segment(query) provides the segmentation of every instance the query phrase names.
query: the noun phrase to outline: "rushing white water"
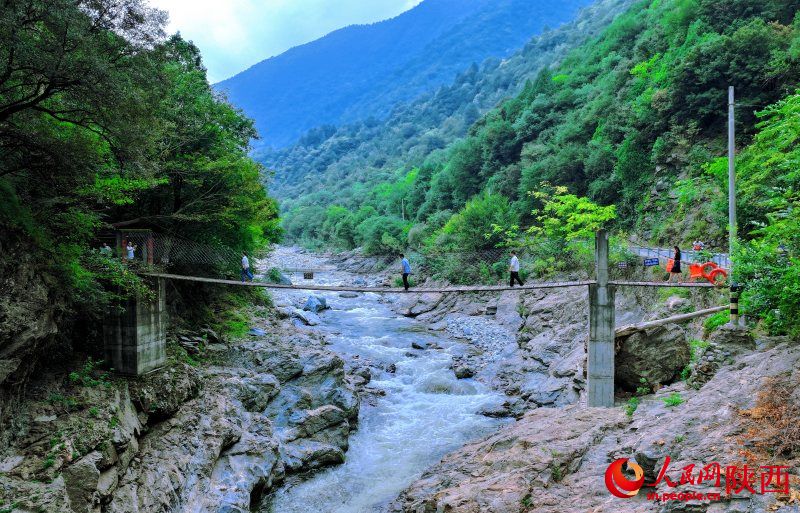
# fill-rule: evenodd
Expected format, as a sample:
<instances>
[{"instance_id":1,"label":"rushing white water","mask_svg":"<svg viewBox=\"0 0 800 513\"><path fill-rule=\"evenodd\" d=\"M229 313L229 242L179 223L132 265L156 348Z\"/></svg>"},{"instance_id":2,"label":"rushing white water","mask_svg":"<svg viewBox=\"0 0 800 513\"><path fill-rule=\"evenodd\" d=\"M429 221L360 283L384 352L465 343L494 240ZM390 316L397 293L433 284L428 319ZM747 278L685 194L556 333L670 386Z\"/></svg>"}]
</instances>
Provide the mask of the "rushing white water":
<instances>
[{"instance_id":1,"label":"rushing white water","mask_svg":"<svg viewBox=\"0 0 800 513\"><path fill-rule=\"evenodd\" d=\"M323 471L300 483L290 483L275 493L265 513L353 513L372 512L392 499L446 453L497 428L501 422L476 413L483 407L501 402L504 398L473 380L457 380L451 368L452 355L464 350L463 343L428 331L418 322L395 314L371 293L347 300L335 294L323 294L332 308L321 314L323 324L316 328L328 334L332 350L346 358L358 355L388 368L391 363L397 368L395 373L373 369L372 385L387 392L375 405L362 404L358 429L352 436L345 463ZM421 344L435 342L443 349L411 350L414 341Z\"/></svg>"}]
</instances>

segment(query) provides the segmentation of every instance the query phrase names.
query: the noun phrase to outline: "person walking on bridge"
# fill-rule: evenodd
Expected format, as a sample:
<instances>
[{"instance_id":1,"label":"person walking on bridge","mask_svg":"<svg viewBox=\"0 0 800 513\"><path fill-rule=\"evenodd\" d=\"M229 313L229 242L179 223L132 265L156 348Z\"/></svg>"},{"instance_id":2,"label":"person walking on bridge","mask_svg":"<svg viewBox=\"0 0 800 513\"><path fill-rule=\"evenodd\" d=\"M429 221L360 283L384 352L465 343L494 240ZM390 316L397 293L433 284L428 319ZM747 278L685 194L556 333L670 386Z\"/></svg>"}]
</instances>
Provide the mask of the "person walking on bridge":
<instances>
[{"instance_id":1,"label":"person walking on bridge","mask_svg":"<svg viewBox=\"0 0 800 513\"><path fill-rule=\"evenodd\" d=\"M246 279L253 282L253 275L250 269L249 259L246 252L244 251L242 252L241 267L241 281L245 283Z\"/></svg>"},{"instance_id":2,"label":"person walking on bridge","mask_svg":"<svg viewBox=\"0 0 800 513\"><path fill-rule=\"evenodd\" d=\"M681 262L682 256L680 248L678 246L674 246L674 250L673 263L672 268L669 270L670 274L670 282L672 282L673 278L677 278L677 283L682 283L682 275Z\"/></svg>"},{"instance_id":3,"label":"person walking on bridge","mask_svg":"<svg viewBox=\"0 0 800 513\"><path fill-rule=\"evenodd\" d=\"M514 287L515 280L520 286L524 286L524 284L520 278L519 273L520 268L520 264L517 256L515 251L512 251L509 265L510 279L510 287Z\"/></svg>"},{"instance_id":4,"label":"person walking on bridge","mask_svg":"<svg viewBox=\"0 0 800 513\"><path fill-rule=\"evenodd\" d=\"M401 252L400 256L401 260L402 272L402 278L403 284L405 291L408 291L410 286L409 283L408 278L411 273L411 267L409 262L407 258Z\"/></svg>"}]
</instances>

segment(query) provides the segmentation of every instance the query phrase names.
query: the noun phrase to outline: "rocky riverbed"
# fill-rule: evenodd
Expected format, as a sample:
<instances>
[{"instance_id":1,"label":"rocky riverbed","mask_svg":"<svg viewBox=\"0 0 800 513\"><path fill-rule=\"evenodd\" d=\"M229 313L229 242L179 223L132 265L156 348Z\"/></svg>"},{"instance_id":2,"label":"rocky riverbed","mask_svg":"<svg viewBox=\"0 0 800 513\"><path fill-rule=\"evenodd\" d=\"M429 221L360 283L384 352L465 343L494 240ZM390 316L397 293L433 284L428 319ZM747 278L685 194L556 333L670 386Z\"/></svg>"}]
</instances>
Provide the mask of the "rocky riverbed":
<instances>
[{"instance_id":1,"label":"rocky riverbed","mask_svg":"<svg viewBox=\"0 0 800 513\"><path fill-rule=\"evenodd\" d=\"M0 459L0 504L9 512L150 512L173 511L200 512L244 512L288 476L343 462L351 431L356 427L360 402L352 378L346 375L344 360L326 348L326 341L319 335L300 330L267 311L255 312L250 336L227 344L219 341L206 345L201 365L175 345L168 367L137 379L110 378L94 369L70 380L75 386L63 387L64 375L42 380L31 393L16 441ZM191 348L191 339L179 341Z\"/></svg>"}]
</instances>

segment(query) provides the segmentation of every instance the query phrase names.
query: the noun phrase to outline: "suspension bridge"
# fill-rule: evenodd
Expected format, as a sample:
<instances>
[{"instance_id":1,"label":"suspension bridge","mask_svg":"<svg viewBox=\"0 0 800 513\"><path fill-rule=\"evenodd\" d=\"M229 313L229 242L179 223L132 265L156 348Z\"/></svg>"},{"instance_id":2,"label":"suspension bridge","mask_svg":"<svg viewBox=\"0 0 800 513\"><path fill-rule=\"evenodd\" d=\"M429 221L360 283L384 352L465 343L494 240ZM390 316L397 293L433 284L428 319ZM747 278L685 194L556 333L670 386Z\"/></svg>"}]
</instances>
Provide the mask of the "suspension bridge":
<instances>
[{"instance_id":1,"label":"suspension bridge","mask_svg":"<svg viewBox=\"0 0 800 513\"><path fill-rule=\"evenodd\" d=\"M123 259L137 259L136 248L143 248L138 258L153 266L141 267L139 274L157 281L156 301L130 299L120 314L111 314L104 325L107 358L119 372L140 375L163 365L166 357L166 293L165 284L167 280L236 287L254 287L279 290L392 294L427 293L439 293L444 294L521 292L537 290L588 287L589 295L589 333L587 367L587 401L589 406L610 407L614 406L614 366L615 340L650 327L670 322L681 322L728 309L723 306L618 329L615 324L615 291L621 287L655 287L712 289L716 286L709 282L689 282L677 283L647 280L612 279L612 273L628 267L609 265L609 237L605 231L597 232L594 254L595 266L593 279L567 281L531 282L523 286L487 285L417 287L409 291L396 287L346 285L327 285L312 283L291 284L240 280L172 273L156 270L159 264L168 264L180 260L217 266L223 268L239 260L239 254L219 248L213 251L190 244L175 243L174 238L159 244L152 233L117 233L115 244L123 253ZM293 269L306 275L315 272L335 272L335 269ZM733 320L738 311L733 294L730 308Z\"/></svg>"}]
</instances>

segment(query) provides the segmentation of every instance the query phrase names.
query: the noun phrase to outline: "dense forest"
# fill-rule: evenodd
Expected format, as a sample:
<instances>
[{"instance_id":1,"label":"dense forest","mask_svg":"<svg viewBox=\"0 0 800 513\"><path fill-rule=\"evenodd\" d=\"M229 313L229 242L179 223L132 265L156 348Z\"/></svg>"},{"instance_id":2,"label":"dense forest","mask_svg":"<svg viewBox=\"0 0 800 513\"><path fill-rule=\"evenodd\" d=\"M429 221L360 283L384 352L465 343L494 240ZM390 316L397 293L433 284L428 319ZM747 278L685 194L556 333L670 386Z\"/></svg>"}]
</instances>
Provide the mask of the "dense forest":
<instances>
[{"instance_id":1,"label":"dense forest","mask_svg":"<svg viewBox=\"0 0 800 513\"><path fill-rule=\"evenodd\" d=\"M231 100L255 120L262 137L257 146L278 147L293 143L308 129L324 124L336 125L370 117L383 118L394 105L408 101L447 82L473 62L480 62L491 56L504 58L520 47L534 34L572 19L579 8L589 4L589 0L426 0L414 8L394 18L369 25L350 26L261 62L215 86L228 94Z\"/></svg>"},{"instance_id":2,"label":"dense forest","mask_svg":"<svg viewBox=\"0 0 800 513\"><path fill-rule=\"evenodd\" d=\"M0 246L3 257L0 267L0 333L0 358L23 358L37 348L24 337L54 319L62 336L83 325L92 325L120 295L145 294L148 287L117 260L98 253L99 236L117 226L145 228L214 246L248 251L278 238L277 206L260 182L261 166L248 157L250 139L256 135L253 123L211 89L197 47L177 36L164 36L165 14L138 0L11 0L0 11Z\"/></svg>"},{"instance_id":3,"label":"dense forest","mask_svg":"<svg viewBox=\"0 0 800 513\"><path fill-rule=\"evenodd\" d=\"M305 243L350 248L360 246L373 253L391 253L410 246L423 254L441 251L474 251L508 244L524 235L555 235L569 239L570 233L541 233L546 220L564 221L570 209L586 213L586 223L574 226L577 232L605 224L641 240L671 245L700 238L724 249L727 188L719 158L725 154L728 84L737 88L739 146L754 144L744 154L742 211L747 212L740 228L746 240L742 271L753 282L746 297L754 312L772 319L775 326L796 311L798 288L790 276L775 280L775 258L796 258L797 242L784 223L795 222L795 174L790 165L798 124L792 96L800 84L800 2L777 0L653 0L637 2L597 35L570 51L562 61L539 72L516 96L504 101L469 127L468 135L420 161L417 155L388 172L372 173L362 150L369 156L370 143L351 139L344 152L335 145L319 144L304 157L324 164L313 178L308 170L298 173L320 189L290 202L285 225L290 236ZM363 167L355 181L342 180L342 170L351 159ZM565 249L559 244L539 250L546 261ZM279 175L302 168L304 159L292 159ZM308 134L323 138L342 132ZM769 143L778 135L785 144Z\"/></svg>"}]
</instances>

